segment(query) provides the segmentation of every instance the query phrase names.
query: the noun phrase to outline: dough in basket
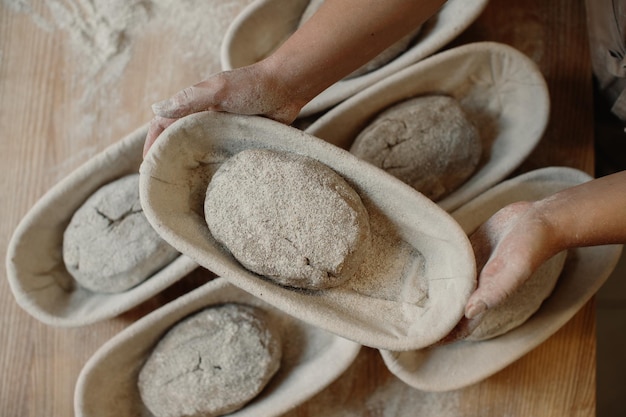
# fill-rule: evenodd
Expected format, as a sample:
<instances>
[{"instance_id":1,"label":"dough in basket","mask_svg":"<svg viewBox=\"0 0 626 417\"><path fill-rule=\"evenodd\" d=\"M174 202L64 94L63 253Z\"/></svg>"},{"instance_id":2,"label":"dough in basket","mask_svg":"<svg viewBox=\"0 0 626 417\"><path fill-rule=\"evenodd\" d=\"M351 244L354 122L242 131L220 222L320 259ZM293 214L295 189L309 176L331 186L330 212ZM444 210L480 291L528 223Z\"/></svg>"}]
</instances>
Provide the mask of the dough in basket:
<instances>
[{"instance_id":1,"label":"dough in basket","mask_svg":"<svg viewBox=\"0 0 626 417\"><path fill-rule=\"evenodd\" d=\"M180 254L159 236L147 220L140 205L139 194L139 174L131 174L104 185L93 194L77 209L63 235L63 258L67 270L81 286L94 292L109 293L117 293L125 291L142 282L176 258Z\"/></svg>"},{"instance_id":2,"label":"dough in basket","mask_svg":"<svg viewBox=\"0 0 626 417\"><path fill-rule=\"evenodd\" d=\"M138 375L138 386L142 400L151 413L157 417L209 417L218 416L238 410L260 393L280 367L282 352L281 337L279 330L270 325L262 309L242 304L228 303L206 308L188 317L172 327L162 338L150 353Z\"/></svg>"},{"instance_id":3,"label":"dough in basket","mask_svg":"<svg viewBox=\"0 0 626 417\"><path fill-rule=\"evenodd\" d=\"M390 173L434 201L441 199L464 183L474 172L479 164L482 152L482 143L477 129L466 116L459 104L454 98L442 95L428 95L405 100L388 108L374 118L358 135L352 145L350 151L357 156Z\"/></svg>"},{"instance_id":4,"label":"dough in basket","mask_svg":"<svg viewBox=\"0 0 626 417\"><path fill-rule=\"evenodd\" d=\"M337 286L349 279L359 265L370 242L369 216L357 192L335 171L313 158L290 152L261 149L248 149L238 153L225 161L212 178L208 186L205 202L205 218L211 234L247 269L285 286L307 289L322 289Z\"/></svg>"}]
</instances>

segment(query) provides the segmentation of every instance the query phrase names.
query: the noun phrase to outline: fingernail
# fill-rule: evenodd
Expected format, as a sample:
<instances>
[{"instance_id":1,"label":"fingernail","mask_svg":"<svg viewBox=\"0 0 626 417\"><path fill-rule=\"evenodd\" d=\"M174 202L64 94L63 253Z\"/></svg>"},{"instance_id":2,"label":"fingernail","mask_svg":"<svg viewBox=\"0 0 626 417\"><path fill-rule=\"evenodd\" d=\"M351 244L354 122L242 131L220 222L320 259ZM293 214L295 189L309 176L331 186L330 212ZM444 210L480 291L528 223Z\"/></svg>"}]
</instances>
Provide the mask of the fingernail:
<instances>
[{"instance_id":1,"label":"fingernail","mask_svg":"<svg viewBox=\"0 0 626 417\"><path fill-rule=\"evenodd\" d=\"M478 301L478 302L471 304L466 307L465 314L466 318L471 319L486 311L488 307L487 306L483 301Z\"/></svg>"}]
</instances>

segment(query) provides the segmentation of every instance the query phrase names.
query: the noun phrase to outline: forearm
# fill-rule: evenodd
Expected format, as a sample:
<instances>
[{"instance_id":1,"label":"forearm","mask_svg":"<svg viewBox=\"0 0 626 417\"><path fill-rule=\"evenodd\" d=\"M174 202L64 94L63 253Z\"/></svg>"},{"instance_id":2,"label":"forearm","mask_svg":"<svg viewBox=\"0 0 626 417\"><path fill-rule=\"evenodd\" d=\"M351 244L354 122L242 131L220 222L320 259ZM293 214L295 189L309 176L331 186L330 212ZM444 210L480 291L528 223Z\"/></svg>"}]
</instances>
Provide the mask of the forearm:
<instances>
[{"instance_id":1,"label":"forearm","mask_svg":"<svg viewBox=\"0 0 626 417\"><path fill-rule=\"evenodd\" d=\"M269 57L248 66L216 74L197 84L180 91L168 99L153 105L155 116L150 125L144 148L144 155L163 130L176 119L192 113L208 110L255 115L262 115L286 124L291 123L307 103L332 84L340 80L375 57L388 47L419 26L436 13L446 0L326 0L314 15Z\"/></svg>"},{"instance_id":2,"label":"forearm","mask_svg":"<svg viewBox=\"0 0 626 417\"><path fill-rule=\"evenodd\" d=\"M335 82L343 78L376 56L385 49L433 16L446 0L326 0L316 13L280 47L262 63L269 72L276 74L287 89L304 102L309 101Z\"/></svg>"},{"instance_id":3,"label":"forearm","mask_svg":"<svg viewBox=\"0 0 626 417\"><path fill-rule=\"evenodd\" d=\"M536 206L552 232L556 243L560 249L616 243L626 243L626 170L609 176L599 178L575 187L567 189L537 203Z\"/></svg>"}]
</instances>

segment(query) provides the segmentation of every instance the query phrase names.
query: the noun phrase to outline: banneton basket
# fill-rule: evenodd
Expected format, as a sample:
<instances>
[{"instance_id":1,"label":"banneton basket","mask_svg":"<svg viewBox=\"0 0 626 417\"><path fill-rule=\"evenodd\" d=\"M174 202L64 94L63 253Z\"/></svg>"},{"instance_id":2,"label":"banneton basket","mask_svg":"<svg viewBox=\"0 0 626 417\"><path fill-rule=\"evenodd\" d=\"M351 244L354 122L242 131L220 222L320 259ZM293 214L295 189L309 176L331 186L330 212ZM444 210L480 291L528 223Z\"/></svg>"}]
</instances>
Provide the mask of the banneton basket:
<instances>
[{"instance_id":1,"label":"banneton basket","mask_svg":"<svg viewBox=\"0 0 626 417\"><path fill-rule=\"evenodd\" d=\"M404 183L339 148L299 130L266 118L213 112L203 112L182 118L167 128L149 152L140 168L140 196L146 216L162 237L181 252L211 271L265 301L304 321L367 346L396 350L408 350L430 345L448 333L463 315L464 306L475 285L475 261L469 240L458 224L444 210ZM298 153L318 160L336 171L357 191L369 213L373 239L371 249L359 270L345 283L329 290L303 291L282 287L247 270L213 238L204 219L203 206L207 185L222 161L240 151L254 148L264 148Z\"/></svg>"},{"instance_id":2,"label":"banneton basket","mask_svg":"<svg viewBox=\"0 0 626 417\"><path fill-rule=\"evenodd\" d=\"M414 43L402 54L382 67L360 76L339 81L320 94L304 107L300 114L301 118L326 110L363 89L432 54L450 42L466 29L482 12L489 0L448 0L436 15L424 24ZM244 9L233 21L225 33L221 48L221 63L223 71L252 64L268 56L294 32L304 11L310 0L257 0Z\"/></svg>"},{"instance_id":3,"label":"banneton basket","mask_svg":"<svg viewBox=\"0 0 626 417\"><path fill-rule=\"evenodd\" d=\"M534 62L517 50L507 45L491 42L479 42L461 46L436 54L400 71L353 96L329 111L307 128L307 132L345 149L349 149L357 135L383 110L397 103L416 96L439 94L451 96L457 100L469 118L479 130L483 145L483 156L474 174L461 186L436 203L447 211L452 211L508 176L534 149L543 135L549 119L550 98L545 80Z\"/></svg>"},{"instance_id":4,"label":"banneton basket","mask_svg":"<svg viewBox=\"0 0 626 417\"><path fill-rule=\"evenodd\" d=\"M232 302L256 306L267 312L269 320L281 330L283 355L280 368L260 394L243 408L227 415L234 417L252 416L257 417L279 416L302 403L323 389L337 378L352 364L360 350L360 345L307 324L288 315L220 278L214 280L186 294L143 317L105 343L86 363L77 380L74 399L76 417L133 416L151 415L141 400L137 384L137 379L141 367L160 338L181 319L213 305Z\"/></svg>"},{"instance_id":5,"label":"banneton basket","mask_svg":"<svg viewBox=\"0 0 626 417\"><path fill-rule=\"evenodd\" d=\"M568 256L554 291L542 304L538 311L520 326L496 338L477 342L459 341L446 345L440 345L419 350L403 352L380 351L385 363L391 372L412 387L425 391L447 391L459 389L481 381L506 367L545 341L572 318L604 283L618 262L623 245L606 245L568 250ZM498 210L508 204L523 200L537 200L562 190L588 181L592 178L582 171L564 167L551 167L532 171L497 185L452 213L469 235Z\"/></svg>"},{"instance_id":6,"label":"banneton basket","mask_svg":"<svg viewBox=\"0 0 626 417\"><path fill-rule=\"evenodd\" d=\"M86 162L46 192L27 213L18 225L9 243L6 260L7 275L11 290L18 304L33 317L48 325L68 327L85 325L114 317L142 303L194 270L198 265L190 259L182 255L141 283L125 292L114 294L95 293L79 286L64 265L62 253L64 231L75 211L100 187L118 178L138 171L142 158L142 150L148 127L144 125Z\"/></svg>"}]
</instances>

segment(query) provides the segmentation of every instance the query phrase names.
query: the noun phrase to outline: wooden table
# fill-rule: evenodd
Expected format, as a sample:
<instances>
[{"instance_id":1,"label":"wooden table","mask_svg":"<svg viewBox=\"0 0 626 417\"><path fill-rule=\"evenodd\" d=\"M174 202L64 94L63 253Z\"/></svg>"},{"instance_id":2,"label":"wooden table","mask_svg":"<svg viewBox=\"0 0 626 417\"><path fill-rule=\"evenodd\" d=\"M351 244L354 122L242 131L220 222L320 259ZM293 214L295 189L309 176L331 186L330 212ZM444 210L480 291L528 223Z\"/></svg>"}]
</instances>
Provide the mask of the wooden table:
<instances>
[{"instance_id":1,"label":"wooden table","mask_svg":"<svg viewBox=\"0 0 626 417\"><path fill-rule=\"evenodd\" d=\"M5 254L8 240L19 221L41 195L73 169L150 118L150 104L198 80L197 72L168 65L166 43L148 35L138 40L132 58L116 80L107 82L97 94L87 97L84 89L102 80L102 73L90 78L76 72L66 32L46 27L24 8L0 3L0 154L2 170L2 203L0 207L0 251ZM329 388L288 415L295 416L587 416L595 416L595 310L591 301L562 329L526 356L487 380L460 391L431 395L407 387L387 371L377 351L365 347L353 366ZM492 0L483 14L454 44L485 40L511 44L535 60L546 78L552 98L552 111L549 126L538 148L517 172L552 165L567 165L593 173L593 135L592 80L583 0ZM38 322L16 305L5 278L0 280L0 413L4 416L72 416L74 385L82 366L101 344L138 318L204 281L202 274L195 273L175 286L118 318L82 328L52 328ZM46 11L42 1L23 2L42 16Z\"/></svg>"}]
</instances>

